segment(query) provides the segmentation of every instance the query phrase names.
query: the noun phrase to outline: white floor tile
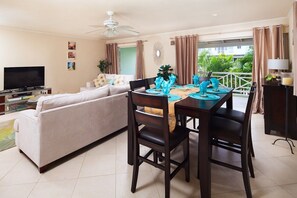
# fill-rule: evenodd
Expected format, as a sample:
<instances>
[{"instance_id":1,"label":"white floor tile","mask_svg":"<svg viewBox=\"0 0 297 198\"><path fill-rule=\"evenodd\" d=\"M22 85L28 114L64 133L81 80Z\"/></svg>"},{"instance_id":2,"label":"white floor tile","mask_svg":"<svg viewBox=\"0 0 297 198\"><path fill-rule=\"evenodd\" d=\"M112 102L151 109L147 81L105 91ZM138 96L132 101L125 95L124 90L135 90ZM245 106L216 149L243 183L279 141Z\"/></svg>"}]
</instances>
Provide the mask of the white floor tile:
<instances>
[{"instance_id":1,"label":"white floor tile","mask_svg":"<svg viewBox=\"0 0 297 198\"><path fill-rule=\"evenodd\" d=\"M86 177L102 175L108 175L115 174L115 167L116 155L114 154L100 154L96 155L87 155L84 160L80 173L79 177Z\"/></svg>"},{"instance_id":2,"label":"white floor tile","mask_svg":"<svg viewBox=\"0 0 297 198\"><path fill-rule=\"evenodd\" d=\"M114 198L116 189L115 185L116 183L115 179L115 175L109 175L107 176L99 176L95 177L83 178L78 179L72 198L97 198L99 197L102 198Z\"/></svg>"},{"instance_id":3,"label":"white floor tile","mask_svg":"<svg viewBox=\"0 0 297 198\"><path fill-rule=\"evenodd\" d=\"M41 176L36 167L32 162L27 159L22 159L21 161L16 164L16 166L14 166L12 170L11 170L2 178L0 182L0 186L7 185L21 184L32 183L37 183L40 177Z\"/></svg>"},{"instance_id":4,"label":"white floor tile","mask_svg":"<svg viewBox=\"0 0 297 198\"><path fill-rule=\"evenodd\" d=\"M16 147L2 152L0 152L0 197L22 197L71 197L75 198L96 197L121 197L164 197L164 172L144 163L140 168L136 193L131 193L132 171L133 167L127 164L127 131L113 138L104 142L85 152L56 166L41 175L35 165L20 153ZM255 152L256 156L253 160L256 178L250 178L253 197L267 197L271 198L278 197L286 198L297 197L297 159L296 155L292 155L286 142L279 142L275 145L271 144L278 136L268 135L264 134L264 122L263 115L257 114L252 114L252 133ZM215 165L212 165L212 197L229 198L245 197L245 193L242 176L240 172ZM197 169L198 134L190 133L190 160L191 180L188 184L184 178L184 172L182 169L171 181L171 197L200 197L200 184L198 179L196 179ZM213 153L218 159L238 164L240 160L239 155L230 154L220 149L214 149ZM240 110L244 111L246 99L234 99L234 109ZM7 120L14 119L18 114L2 117L0 115L0 122ZM173 155L178 159L181 155L179 147ZM141 147L141 153L147 152L147 148ZM293 149L297 154L297 148ZM191 122L188 126L192 126Z\"/></svg>"},{"instance_id":5,"label":"white floor tile","mask_svg":"<svg viewBox=\"0 0 297 198\"><path fill-rule=\"evenodd\" d=\"M0 186L0 197L3 198L27 198L32 190L33 188L36 184L35 183L33 184L26 184L16 185L4 186Z\"/></svg>"},{"instance_id":6,"label":"white floor tile","mask_svg":"<svg viewBox=\"0 0 297 198\"><path fill-rule=\"evenodd\" d=\"M51 182L41 183L37 183L37 184L32 191L29 196L29 198L53 198L71 198L73 192L77 181L75 180L64 180L66 181Z\"/></svg>"}]
</instances>

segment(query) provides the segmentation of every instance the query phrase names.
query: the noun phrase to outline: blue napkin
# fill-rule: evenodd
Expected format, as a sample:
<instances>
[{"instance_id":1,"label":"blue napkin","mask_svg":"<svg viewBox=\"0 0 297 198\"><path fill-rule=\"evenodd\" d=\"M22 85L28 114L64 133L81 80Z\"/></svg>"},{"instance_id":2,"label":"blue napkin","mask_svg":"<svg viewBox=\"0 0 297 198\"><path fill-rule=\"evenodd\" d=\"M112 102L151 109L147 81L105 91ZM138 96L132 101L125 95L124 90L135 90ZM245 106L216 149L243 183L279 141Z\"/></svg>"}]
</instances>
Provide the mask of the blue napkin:
<instances>
[{"instance_id":1,"label":"blue napkin","mask_svg":"<svg viewBox=\"0 0 297 198\"><path fill-rule=\"evenodd\" d=\"M161 89L161 85L164 80L163 77L158 77L155 79L156 89Z\"/></svg>"}]
</instances>

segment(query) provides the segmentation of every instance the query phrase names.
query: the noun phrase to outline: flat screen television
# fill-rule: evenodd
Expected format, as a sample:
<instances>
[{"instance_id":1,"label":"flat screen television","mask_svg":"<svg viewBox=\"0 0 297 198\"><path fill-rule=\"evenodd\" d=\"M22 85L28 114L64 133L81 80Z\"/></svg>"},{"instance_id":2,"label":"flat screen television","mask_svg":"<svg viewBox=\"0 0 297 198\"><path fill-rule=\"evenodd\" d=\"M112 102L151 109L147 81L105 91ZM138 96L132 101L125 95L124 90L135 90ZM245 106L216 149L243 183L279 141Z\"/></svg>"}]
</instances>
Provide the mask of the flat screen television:
<instances>
[{"instance_id":1,"label":"flat screen television","mask_svg":"<svg viewBox=\"0 0 297 198\"><path fill-rule=\"evenodd\" d=\"M4 90L17 89L24 89L44 86L45 82L45 70L44 66L28 66L24 67L5 67L4 70Z\"/></svg>"}]
</instances>

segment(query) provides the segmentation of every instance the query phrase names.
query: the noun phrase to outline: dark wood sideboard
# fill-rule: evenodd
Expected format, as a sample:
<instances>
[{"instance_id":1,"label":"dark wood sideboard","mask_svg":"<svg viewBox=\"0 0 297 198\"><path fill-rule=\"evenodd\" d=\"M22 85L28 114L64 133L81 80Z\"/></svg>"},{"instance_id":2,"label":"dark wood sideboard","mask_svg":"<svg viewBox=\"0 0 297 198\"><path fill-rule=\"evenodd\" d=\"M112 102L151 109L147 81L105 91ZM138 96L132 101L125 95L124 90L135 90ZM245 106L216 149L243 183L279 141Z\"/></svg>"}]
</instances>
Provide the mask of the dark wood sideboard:
<instances>
[{"instance_id":1,"label":"dark wood sideboard","mask_svg":"<svg viewBox=\"0 0 297 198\"><path fill-rule=\"evenodd\" d=\"M285 130L286 96L286 87L282 85L276 84L270 84L266 83L263 85L264 105L264 114L265 130L265 134L273 134L283 136L285 136ZM293 139L297 139L297 97L293 95L293 87L289 86L287 88L289 93L288 114L289 121L288 132L288 137Z\"/></svg>"}]
</instances>

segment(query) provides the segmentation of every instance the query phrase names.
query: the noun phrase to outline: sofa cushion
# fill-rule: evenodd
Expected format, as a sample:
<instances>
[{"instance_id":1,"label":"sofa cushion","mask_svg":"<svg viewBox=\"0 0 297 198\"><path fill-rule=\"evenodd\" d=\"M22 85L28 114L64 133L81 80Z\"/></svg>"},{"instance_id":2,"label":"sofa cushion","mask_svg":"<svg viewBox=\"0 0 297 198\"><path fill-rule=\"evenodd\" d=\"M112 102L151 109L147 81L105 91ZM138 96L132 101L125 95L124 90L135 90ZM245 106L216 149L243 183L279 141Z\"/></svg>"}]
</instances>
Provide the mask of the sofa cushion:
<instances>
[{"instance_id":1,"label":"sofa cushion","mask_svg":"<svg viewBox=\"0 0 297 198\"><path fill-rule=\"evenodd\" d=\"M114 85L115 77L117 75L113 74L105 74L106 80L108 84L113 85Z\"/></svg>"},{"instance_id":2,"label":"sofa cushion","mask_svg":"<svg viewBox=\"0 0 297 198\"><path fill-rule=\"evenodd\" d=\"M129 84L129 82L135 80L135 79L134 75L123 75L125 84Z\"/></svg>"},{"instance_id":3,"label":"sofa cushion","mask_svg":"<svg viewBox=\"0 0 297 198\"><path fill-rule=\"evenodd\" d=\"M52 99L68 96L72 94L55 94L53 95L41 96L38 100L36 107L35 116L38 116L39 114L42 110L43 105L44 101L50 100L54 100Z\"/></svg>"},{"instance_id":4,"label":"sofa cushion","mask_svg":"<svg viewBox=\"0 0 297 198\"><path fill-rule=\"evenodd\" d=\"M108 87L110 88L110 95L113 95L123 93L128 91L129 89L130 91L130 86L128 85L116 85Z\"/></svg>"},{"instance_id":5,"label":"sofa cushion","mask_svg":"<svg viewBox=\"0 0 297 198\"><path fill-rule=\"evenodd\" d=\"M135 75L129 75L121 74L123 75L115 74L105 74L105 78L106 77L108 83L114 85L118 84L129 84L129 81L131 81L135 79L134 76ZM116 82L114 81L117 80L118 82ZM119 80L121 82L119 83Z\"/></svg>"},{"instance_id":6,"label":"sofa cushion","mask_svg":"<svg viewBox=\"0 0 297 198\"><path fill-rule=\"evenodd\" d=\"M109 85L105 85L105 86L98 88L94 90L90 90L78 93L72 94L61 94L46 96L39 98L36 109L35 116L38 116L40 112L51 109L64 106L78 103L86 101L100 98L108 96L109 92Z\"/></svg>"},{"instance_id":7,"label":"sofa cushion","mask_svg":"<svg viewBox=\"0 0 297 198\"><path fill-rule=\"evenodd\" d=\"M117 75L115 78L114 83L114 85L124 85L125 84L124 79L125 78L121 75Z\"/></svg>"}]
</instances>

